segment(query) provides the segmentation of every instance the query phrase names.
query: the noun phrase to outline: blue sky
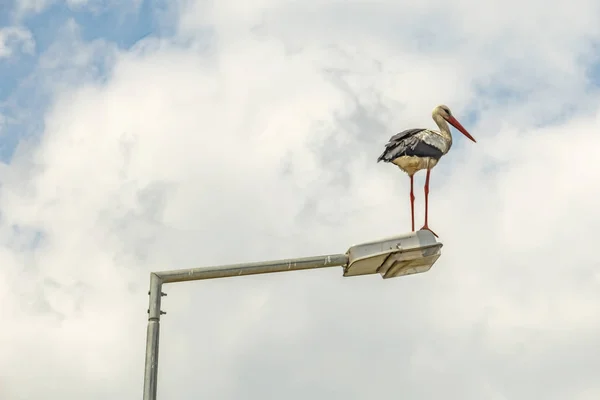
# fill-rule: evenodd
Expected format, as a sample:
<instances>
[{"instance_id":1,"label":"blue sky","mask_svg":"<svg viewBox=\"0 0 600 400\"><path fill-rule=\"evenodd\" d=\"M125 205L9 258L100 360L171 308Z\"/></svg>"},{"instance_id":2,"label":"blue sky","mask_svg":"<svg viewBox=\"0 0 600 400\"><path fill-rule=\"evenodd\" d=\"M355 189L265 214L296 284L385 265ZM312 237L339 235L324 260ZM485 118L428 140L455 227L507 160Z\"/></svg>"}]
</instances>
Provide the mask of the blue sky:
<instances>
[{"instance_id":1,"label":"blue sky","mask_svg":"<svg viewBox=\"0 0 600 400\"><path fill-rule=\"evenodd\" d=\"M35 54L27 54L17 50L15 56L8 59L0 59L0 73L3 78L0 82L0 112L9 120L2 130L2 143L0 147L0 160L5 162L9 161L20 138L38 135L43 127L38 124L34 128L29 124L9 122L15 115L15 108L26 108L42 116L49 100L37 86L28 81L35 73L41 55L56 41L57 37L68 21L74 20L80 29L80 39L85 42L97 40L107 41L126 51L145 37L167 37L173 33L173 26L165 14L165 0L143 0L137 7L126 2L120 6L104 6L92 9L88 7L71 7L60 2L51 4L38 13L29 12L15 20L16 5L14 1L11 7L3 8L0 12L0 27L17 24L26 28L32 33L35 44Z\"/></svg>"}]
</instances>

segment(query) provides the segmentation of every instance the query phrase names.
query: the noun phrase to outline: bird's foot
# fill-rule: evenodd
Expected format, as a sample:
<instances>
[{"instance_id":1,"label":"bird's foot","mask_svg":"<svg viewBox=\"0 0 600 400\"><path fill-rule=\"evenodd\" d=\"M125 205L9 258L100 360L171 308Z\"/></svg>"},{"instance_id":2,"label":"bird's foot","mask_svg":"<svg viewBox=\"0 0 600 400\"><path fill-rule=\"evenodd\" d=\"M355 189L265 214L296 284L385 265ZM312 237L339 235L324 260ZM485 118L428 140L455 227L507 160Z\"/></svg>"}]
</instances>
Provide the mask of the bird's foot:
<instances>
[{"instance_id":1,"label":"bird's foot","mask_svg":"<svg viewBox=\"0 0 600 400\"><path fill-rule=\"evenodd\" d=\"M431 232L436 238L439 238L439 236L426 225L428 224L426 224L419 230L427 230Z\"/></svg>"}]
</instances>

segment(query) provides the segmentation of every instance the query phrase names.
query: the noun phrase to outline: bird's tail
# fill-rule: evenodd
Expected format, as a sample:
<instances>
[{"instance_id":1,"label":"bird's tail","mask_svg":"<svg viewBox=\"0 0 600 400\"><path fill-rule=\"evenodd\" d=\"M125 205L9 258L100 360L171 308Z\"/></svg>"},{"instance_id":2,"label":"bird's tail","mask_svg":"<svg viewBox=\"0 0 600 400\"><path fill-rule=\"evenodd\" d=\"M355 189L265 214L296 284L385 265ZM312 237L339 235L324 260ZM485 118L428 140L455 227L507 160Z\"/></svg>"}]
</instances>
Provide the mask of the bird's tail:
<instances>
[{"instance_id":1,"label":"bird's tail","mask_svg":"<svg viewBox=\"0 0 600 400\"><path fill-rule=\"evenodd\" d=\"M381 161L388 162L392 161L392 160L389 153L390 149L386 147L386 149L377 159L377 163L379 163Z\"/></svg>"}]
</instances>

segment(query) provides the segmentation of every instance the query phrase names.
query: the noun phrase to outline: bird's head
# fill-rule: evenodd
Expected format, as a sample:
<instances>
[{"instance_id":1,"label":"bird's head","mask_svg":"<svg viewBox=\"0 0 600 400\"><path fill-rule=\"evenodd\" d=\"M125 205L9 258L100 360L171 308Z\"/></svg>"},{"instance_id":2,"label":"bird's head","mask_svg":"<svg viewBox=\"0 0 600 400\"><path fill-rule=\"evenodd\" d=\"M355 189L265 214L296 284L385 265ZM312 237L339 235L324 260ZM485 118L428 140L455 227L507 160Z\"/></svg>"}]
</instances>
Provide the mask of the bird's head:
<instances>
[{"instance_id":1,"label":"bird's head","mask_svg":"<svg viewBox=\"0 0 600 400\"><path fill-rule=\"evenodd\" d=\"M441 117L462 133L468 138L474 142L477 142L460 123L454 117L451 112L449 108L445 105L439 105L433 110L432 114L434 119L437 117Z\"/></svg>"}]
</instances>

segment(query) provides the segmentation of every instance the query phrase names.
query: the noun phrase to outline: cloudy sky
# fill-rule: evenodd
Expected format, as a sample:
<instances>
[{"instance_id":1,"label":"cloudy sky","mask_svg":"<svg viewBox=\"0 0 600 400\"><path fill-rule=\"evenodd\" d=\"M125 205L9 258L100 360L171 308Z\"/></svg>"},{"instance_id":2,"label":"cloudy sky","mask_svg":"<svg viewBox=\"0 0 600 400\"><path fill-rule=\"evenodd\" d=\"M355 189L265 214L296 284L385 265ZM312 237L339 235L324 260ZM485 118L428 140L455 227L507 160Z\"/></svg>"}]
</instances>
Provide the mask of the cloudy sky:
<instances>
[{"instance_id":1,"label":"cloudy sky","mask_svg":"<svg viewBox=\"0 0 600 400\"><path fill-rule=\"evenodd\" d=\"M375 162L389 136L405 128L434 127L430 111L445 102L479 142L474 144L457 134L454 147L431 174L430 225L444 244L442 257L429 273L385 281L377 276L343 278L341 268L165 286L161 338L159 399L184 399L570 399L600 399L600 265L594 248L600 229L600 169L598 165L600 142L600 3L595 0L546 1L480 0L380 0L371 2L260 0L172 0L3 0L0 4L0 396L3 400L140 399L142 395L148 281L150 271L346 252L348 246L409 231L408 179L397 167ZM417 225L423 220L423 176L417 178Z\"/></svg>"}]
</instances>

